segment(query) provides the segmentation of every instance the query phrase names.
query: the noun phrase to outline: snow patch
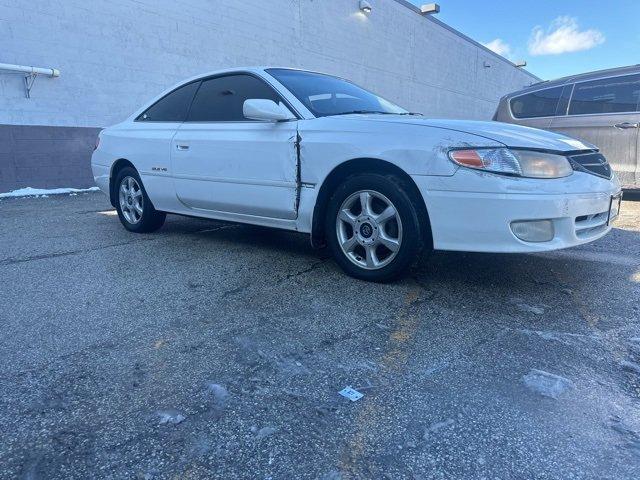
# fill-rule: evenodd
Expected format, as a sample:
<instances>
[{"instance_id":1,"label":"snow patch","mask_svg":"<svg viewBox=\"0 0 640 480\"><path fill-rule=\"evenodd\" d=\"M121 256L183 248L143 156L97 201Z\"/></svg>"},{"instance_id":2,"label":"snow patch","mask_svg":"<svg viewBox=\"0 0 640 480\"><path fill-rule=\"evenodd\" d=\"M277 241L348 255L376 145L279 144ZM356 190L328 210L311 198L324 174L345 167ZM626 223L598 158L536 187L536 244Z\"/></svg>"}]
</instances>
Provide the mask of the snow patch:
<instances>
[{"instance_id":1,"label":"snow patch","mask_svg":"<svg viewBox=\"0 0 640 480\"><path fill-rule=\"evenodd\" d=\"M159 425L170 424L168 423L177 425L184 421L187 418L176 410L163 410L157 412L159 419Z\"/></svg>"},{"instance_id":2,"label":"snow patch","mask_svg":"<svg viewBox=\"0 0 640 480\"><path fill-rule=\"evenodd\" d=\"M30 187L24 188L4 193L0 193L0 198L27 197L35 196L37 197L48 198L48 195L75 194L98 191L99 187L93 187L85 189L67 188L45 189L38 189Z\"/></svg>"},{"instance_id":3,"label":"snow patch","mask_svg":"<svg viewBox=\"0 0 640 480\"><path fill-rule=\"evenodd\" d=\"M589 335L566 332L533 330L525 329L518 329L516 331L529 336L535 335L547 341L555 341L570 346L576 346L580 344L597 342L602 340L598 335Z\"/></svg>"},{"instance_id":4,"label":"snow patch","mask_svg":"<svg viewBox=\"0 0 640 480\"><path fill-rule=\"evenodd\" d=\"M516 305L520 311L527 313L531 313L537 315L543 315L545 311L544 308L524 303L518 303Z\"/></svg>"},{"instance_id":5,"label":"snow patch","mask_svg":"<svg viewBox=\"0 0 640 480\"><path fill-rule=\"evenodd\" d=\"M546 397L556 399L568 390L572 389L574 385L570 380L564 377L540 370L532 369L528 374L524 376L522 380L525 386L534 392Z\"/></svg>"},{"instance_id":6,"label":"snow patch","mask_svg":"<svg viewBox=\"0 0 640 480\"><path fill-rule=\"evenodd\" d=\"M256 434L255 435L256 440L261 440L267 437L272 435L278 431L278 428L269 426L265 427L262 428L258 430L255 426L251 428L252 432Z\"/></svg>"},{"instance_id":7,"label":"snow patch","mask_svg":"<svg viewBox=\"0 0 640 480\"><path fill-rule=\"evenodd\" d=\"M207 389L212 394L215 404L220 407L224 407L229 397L228 390L223 386L219 384L209 383Z\"/></svg>"},{"instance_id":8,"label":"snow patch","mask_svg":"<svg viewBox=\"0 0 640 480\"><path fill-rule=\"evenodd\" d=\"M620 364L623 370L640 375L640 365L636 363L628 361L621 361Z\"/></svg>"},{"instance_id":9,"label":"snow patch","mask_svg":"<svg viewBox=\"0 0 640 480\"><path fill-rule=\"evenodd\" d=\"M423 439L426 440L431 436L448 427L454 424L454 419L447 419L440 422L433 423L429 428L425 429L423 436Z\"/></svg>"},{"instance_id":10,"label":"snow patch","mask_svg":"<svg viewBox=\"0 0 640 480\"><path fill-rule=\"evenodd\" d=\"M636 452L640 452L640 434L636 431L620 417L615 414L611 419L610 425L613 430L618 433L624 442L624 448Z\"/></svg>"}]
</instances>

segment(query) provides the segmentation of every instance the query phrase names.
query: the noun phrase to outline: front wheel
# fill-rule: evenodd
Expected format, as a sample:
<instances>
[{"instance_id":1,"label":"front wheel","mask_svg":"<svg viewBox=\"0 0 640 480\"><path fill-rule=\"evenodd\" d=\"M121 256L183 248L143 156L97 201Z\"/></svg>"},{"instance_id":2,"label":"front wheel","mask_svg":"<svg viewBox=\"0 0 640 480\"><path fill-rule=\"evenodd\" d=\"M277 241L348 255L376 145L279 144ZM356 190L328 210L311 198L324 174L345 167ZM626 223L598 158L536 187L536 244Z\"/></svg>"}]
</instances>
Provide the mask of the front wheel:
<instances>
[{"instance_id":1,"label":"front wheel","mask_svg":"<svg viewBox=\"0 0 640 480\"><path fill-rule=\"evenodd\" d=\"M346 273L354 277L368 281L385 282L395 279L402 275L417 258L423 245L421 222L427 220L420 218L417 207L419 200L397 177L377 174L358 174L349 178L337 188L329 201L325 229L329 247L337 262Z\"/></svg>"},{"instance_id":2,"label":"front wheel","mask_svg":"<svg viewBox=\"0 0 640 480\"><path fill-rule=\"evenodd\" d=\"M164 223L166 217L166 213L155 210L144 188L137 171L132 168L128 167L121 170L118 174L116 179L117 197L116 207L120 221L127 230L138 233L146 233L158 230Z\"/></svg>"}]
</instances>

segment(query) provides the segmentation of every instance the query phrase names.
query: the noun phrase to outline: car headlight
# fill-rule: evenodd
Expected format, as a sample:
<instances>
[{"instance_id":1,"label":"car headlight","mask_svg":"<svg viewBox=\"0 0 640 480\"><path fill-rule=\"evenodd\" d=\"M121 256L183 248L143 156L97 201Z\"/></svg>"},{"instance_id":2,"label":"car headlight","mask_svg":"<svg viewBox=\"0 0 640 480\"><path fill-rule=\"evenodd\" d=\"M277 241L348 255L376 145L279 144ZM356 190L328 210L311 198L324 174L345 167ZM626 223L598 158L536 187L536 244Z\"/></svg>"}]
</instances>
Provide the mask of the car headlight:
<instances>
[{"instance_id":1,"label":"car headlight","mask_svg":"<svg viewBox=\"0 0 640 480\"><path fill-rule=\"evenodd\" d=\"M458 165L494 173L531 178L559 178L568 176L573 173L573 169L568 159L561 155L547 153L528 150L516 150L505 148L479 148L477 149L459 149L449 151L449 158Z\"/></svg>"}]
</instances>

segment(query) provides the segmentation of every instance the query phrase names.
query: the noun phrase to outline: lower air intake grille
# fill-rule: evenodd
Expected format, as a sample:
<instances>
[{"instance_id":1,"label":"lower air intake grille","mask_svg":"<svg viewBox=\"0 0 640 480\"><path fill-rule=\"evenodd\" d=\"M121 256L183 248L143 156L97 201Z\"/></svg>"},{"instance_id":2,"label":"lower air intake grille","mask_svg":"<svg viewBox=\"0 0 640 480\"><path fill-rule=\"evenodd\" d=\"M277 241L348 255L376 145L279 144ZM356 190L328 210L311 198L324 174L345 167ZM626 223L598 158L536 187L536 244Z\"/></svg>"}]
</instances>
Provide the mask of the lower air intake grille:
<instances>
[{"instance_id":1,"label":"lower air intake grille","mask_svg":"<svg viewBox=\"0 0 640 480\"><path fill-rule=\"evenodd\" d=\"M612 170L605 157L600 153L587 153L589 154L574 155L569 157L574 170L588 173L605 178L610 179L612 175Z\"/></svg>"}]
</instances>

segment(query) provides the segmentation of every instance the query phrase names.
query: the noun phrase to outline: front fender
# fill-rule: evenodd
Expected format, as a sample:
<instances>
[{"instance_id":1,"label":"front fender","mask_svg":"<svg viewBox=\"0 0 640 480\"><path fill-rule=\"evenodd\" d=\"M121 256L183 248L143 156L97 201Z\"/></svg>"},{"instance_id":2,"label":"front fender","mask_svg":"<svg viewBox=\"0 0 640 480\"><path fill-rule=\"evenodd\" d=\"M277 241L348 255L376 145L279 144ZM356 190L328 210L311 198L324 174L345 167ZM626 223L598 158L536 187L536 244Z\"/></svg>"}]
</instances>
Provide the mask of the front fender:
<instances>
[{"instance_id":1,"label":"front fender","mask_svg":"<svg viewBox=\"0 0 640 480\"><path fill-rule=\"evenodd\" d=\"M476 135L444 129L408 124L397 124L382 122L326 117L299 122L301 179L303 184L321 185L332 170L341 164L356 158L368 158L381 160L393 164L409 175L421 175L452 176L459 167L449 160L447 153L450 148L456 148L473 146L480 147L503 147L501 143Z\"/></svg>"}]
</instances>

